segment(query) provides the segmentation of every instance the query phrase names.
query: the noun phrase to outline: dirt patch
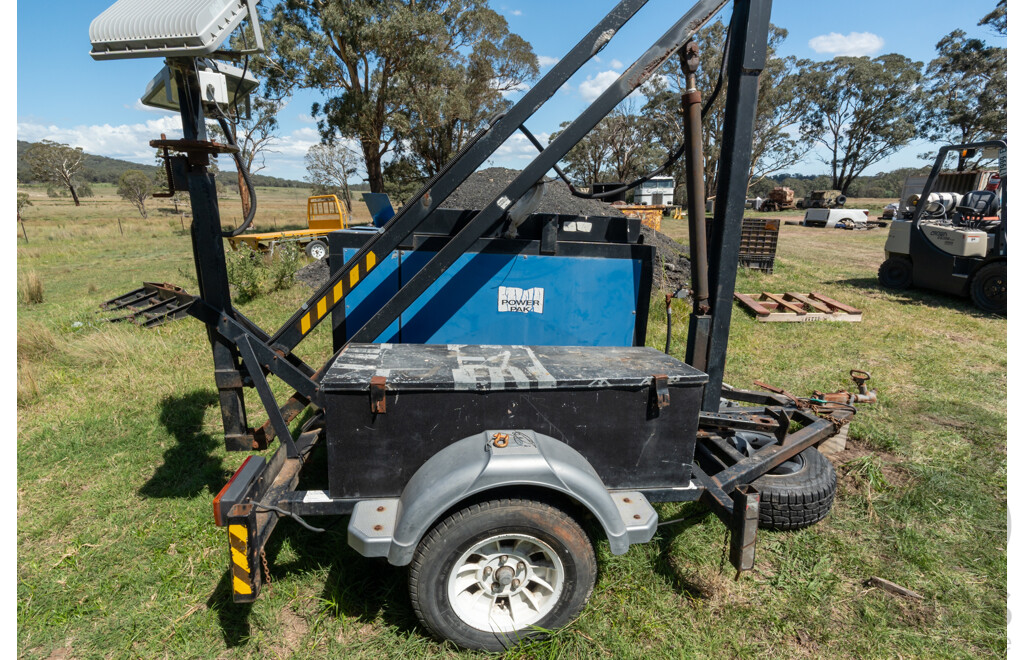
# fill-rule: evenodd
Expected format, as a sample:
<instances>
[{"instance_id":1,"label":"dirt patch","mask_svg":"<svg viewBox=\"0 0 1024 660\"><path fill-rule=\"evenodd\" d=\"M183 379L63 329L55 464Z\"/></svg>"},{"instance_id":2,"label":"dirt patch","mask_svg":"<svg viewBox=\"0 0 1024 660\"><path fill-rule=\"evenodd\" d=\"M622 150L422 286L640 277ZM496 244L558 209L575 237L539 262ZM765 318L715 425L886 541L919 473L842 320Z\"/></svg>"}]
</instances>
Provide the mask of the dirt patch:
<instances>
[{"instance_id":1,"label":"dirt patch","mask_svg":"<svg viewBox=\"0 0 1024 660\"><path fill-rule=\"evenodd\" d=\"M901 459L895 455L887 452L870 448L858 441L849 438L845 450L831 455L830 458L834 464L841 481L848 487L858 492L868 489L873 481L877 485L879 476L891 488L903 488L911 478L909 472L900 465Z\"/></svg>"},{"instance_id":2,"label":"dirt patch","mask_svg":"<svg viewBox=\"0 0 1024 660\"><path fill-rule=\"evenodd\" d=\"M289 607L285 607L280 610L278 618L280 625L280 634L274 637L279 641L269 649L272 657L291 658L300 647L308 631L308 623Z\"/></svg>"},{"instance_id":3,"label":"dirt patch","mask_svg":"<svg viewBox=\"0 0 1024 660\"><path fill-rule=\"evenodd\" d=\"M380 627L370 623L351 623L343 626L336 636L338 642L344 644L350 644L358 642L363 642L378 636L381 630Z\"/></svg>"}]
</instances>

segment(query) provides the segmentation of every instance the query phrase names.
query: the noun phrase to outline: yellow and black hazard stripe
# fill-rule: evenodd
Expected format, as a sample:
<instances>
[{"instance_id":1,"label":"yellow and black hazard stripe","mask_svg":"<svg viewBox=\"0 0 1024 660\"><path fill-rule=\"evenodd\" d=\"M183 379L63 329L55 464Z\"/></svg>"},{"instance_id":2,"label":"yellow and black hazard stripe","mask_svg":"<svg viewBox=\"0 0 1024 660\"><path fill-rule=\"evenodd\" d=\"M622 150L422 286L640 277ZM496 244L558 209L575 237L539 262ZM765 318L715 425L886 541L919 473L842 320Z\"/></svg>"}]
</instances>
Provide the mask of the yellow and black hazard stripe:
<instances>
[{"instance_id":1,"label":"yellow and black hazard stripe","mask_svg":"<svg viewBox=\"0 0 1024 660\"><path fill-rule=\"evenodd\" d=\"M299 330L304 337L319 321L357 285L359 281L367 275L377 264L375 252L369 251L361 262L354 264L349 272L347 277L343 277L299 319Z\"/></svg>"},{"instance_id":2,"label":"yellow and black hazard stripe","mask_svg":"<svg viewBox=\"0 0 1024 660\"><path fill-rule=\"evenodd\" d=\"M234 596L252 597L254 584L252 570L258 570L258 566L251 566L249 558L249 531L247 526L243 524L229 524L228 530L231 558L232 588Z\"/></svg>"}]
</instances>

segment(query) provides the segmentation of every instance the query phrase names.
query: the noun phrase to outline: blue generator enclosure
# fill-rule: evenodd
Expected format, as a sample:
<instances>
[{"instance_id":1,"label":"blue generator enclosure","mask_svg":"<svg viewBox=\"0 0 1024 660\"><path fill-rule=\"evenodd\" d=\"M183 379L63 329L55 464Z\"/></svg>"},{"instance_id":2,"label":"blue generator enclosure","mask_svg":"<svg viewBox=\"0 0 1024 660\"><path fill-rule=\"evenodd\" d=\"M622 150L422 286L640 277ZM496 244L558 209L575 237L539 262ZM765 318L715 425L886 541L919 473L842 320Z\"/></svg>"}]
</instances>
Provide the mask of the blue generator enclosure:
<instances>
[{"instance_id":1,"label":"blue generator enclosure","mask_svg":"<svg viewBox=\"0 0 1024 660\"><path fill-rule=\"evenodd\" d=\"M608 232L609 223L596 223L574 216L548 216L540 224L556 223L560 231L548 230L548 240L483 238L464 254L376 339L377 343L620 346L644 345L651 288L653 247L637 243L608 241L608 234L627 236L629 232ZM335 346L343 344L447 243L448 235L417 234L405 245L380 261L363 282L332 312ZM330 268L336 273L377 230L371 227L337 231L330 235ZM624 226L627 218L607 218Z\"/></svg>"}]
</instances>

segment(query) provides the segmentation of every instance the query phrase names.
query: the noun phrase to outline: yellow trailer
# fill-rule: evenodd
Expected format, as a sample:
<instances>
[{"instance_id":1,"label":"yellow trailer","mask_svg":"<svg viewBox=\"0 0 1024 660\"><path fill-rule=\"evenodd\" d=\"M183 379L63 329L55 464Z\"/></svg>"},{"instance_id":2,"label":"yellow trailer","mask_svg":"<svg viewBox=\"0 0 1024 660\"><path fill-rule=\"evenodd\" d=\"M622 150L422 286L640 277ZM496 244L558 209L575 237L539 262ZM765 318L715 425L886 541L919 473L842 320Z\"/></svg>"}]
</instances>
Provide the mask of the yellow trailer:
<instances>
[{"instance_id":1,"label":"yellow trailer","mask_svg":"<svg viewBox=\"0 0 1024 660\"><path fill-rule=\"evenodd\" d=\"M246 244L257 252L271 252L278 244L286 242L294 242L302 246L307 255L318 260L324 258L328 253L327 234L333 231L347 228L350 222L350 217L345 207L335 195L310 196L307 201L307 229L276 232L268 232L244 234L226 239L233 249L238 249L241 244Z\"/></svg>"}]
</instances>

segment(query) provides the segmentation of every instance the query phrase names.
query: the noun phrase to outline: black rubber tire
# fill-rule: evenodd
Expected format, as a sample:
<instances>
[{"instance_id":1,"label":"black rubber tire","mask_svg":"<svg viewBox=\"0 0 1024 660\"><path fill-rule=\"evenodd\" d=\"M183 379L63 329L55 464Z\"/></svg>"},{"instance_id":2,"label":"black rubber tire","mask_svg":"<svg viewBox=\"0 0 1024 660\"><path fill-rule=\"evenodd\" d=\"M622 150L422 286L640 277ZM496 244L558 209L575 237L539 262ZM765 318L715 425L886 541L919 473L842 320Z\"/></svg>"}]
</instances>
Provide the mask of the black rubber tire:
<instances>
[{"instance_id":1,"label":"black rubber tire","mask_svg":"<svg viewBox=\"0 0 1024 660\"><path fill-rule=\"evenodd\" d=\"M327 244L325 242L318 240L312 240L305 247L305 254L310 257L317 260L325 258L329 252Z\"/></svg>"},{"instance_id":2,"label":"black rubber tire","mask_svg":"<svg viewBox=\"0 0 1024 660\"><path fill-rule=\"evenodd\" d=\"M993 262L982 267L974 274L970 287L970 293L973 303L980 309L986 312L1005 315L1007 310L1007 268L1005 262Z\"/></svg>"},{"instance_id":3,"label":"black rubber tire","mask_svg":"<svg viewBox=\"0 0 1024 660\"><path fill-rule=\"evenodd\" d=\"M767 529L788 530L800 529L816 523L823 519L831 509L837 486L836 472L830 461L813 447L806 450L799 455L803 461L803 466L795 473L777 475L767 474L754 481L752 485L760 491L759 527Z\"/></svg>"},{"instance_id":4,"label":"black rubber tire","mask_svg":"<svg viewBox=\"0 0 1024 660\"><path fill-rule=\"evenodd\" d=\"M587 602L596 581L596 558L590 539L575 520L560 509L539 501L518 499L500 499L474 504L447 517L432 528L420 543L410 566L409 587L411 601L418 618L433 635L469 649L492 651L501 651L516 645L522 640L542 635L540 628L550 630L562 627L574 619ZM557 554L564 567L563 591L549 614L535 623L510 635L480 630L471 626L458 616L449 602L446 585L449 573L460 556L475 544L497 534L526 534L543 541Z\"/></svg>"},{"instance_id":5,"label":"black rubber tire","mask_svg":"<svg viewBox=\"0 0 1024 660\"><path fill-rule=\"evenodd\" d=\"M904 256L891 256L880 265L878 272L878 280L882 286L891 289L902 290L910 288L913 284L913 269L911 260Z\"/></svg>"}]
</instances>

